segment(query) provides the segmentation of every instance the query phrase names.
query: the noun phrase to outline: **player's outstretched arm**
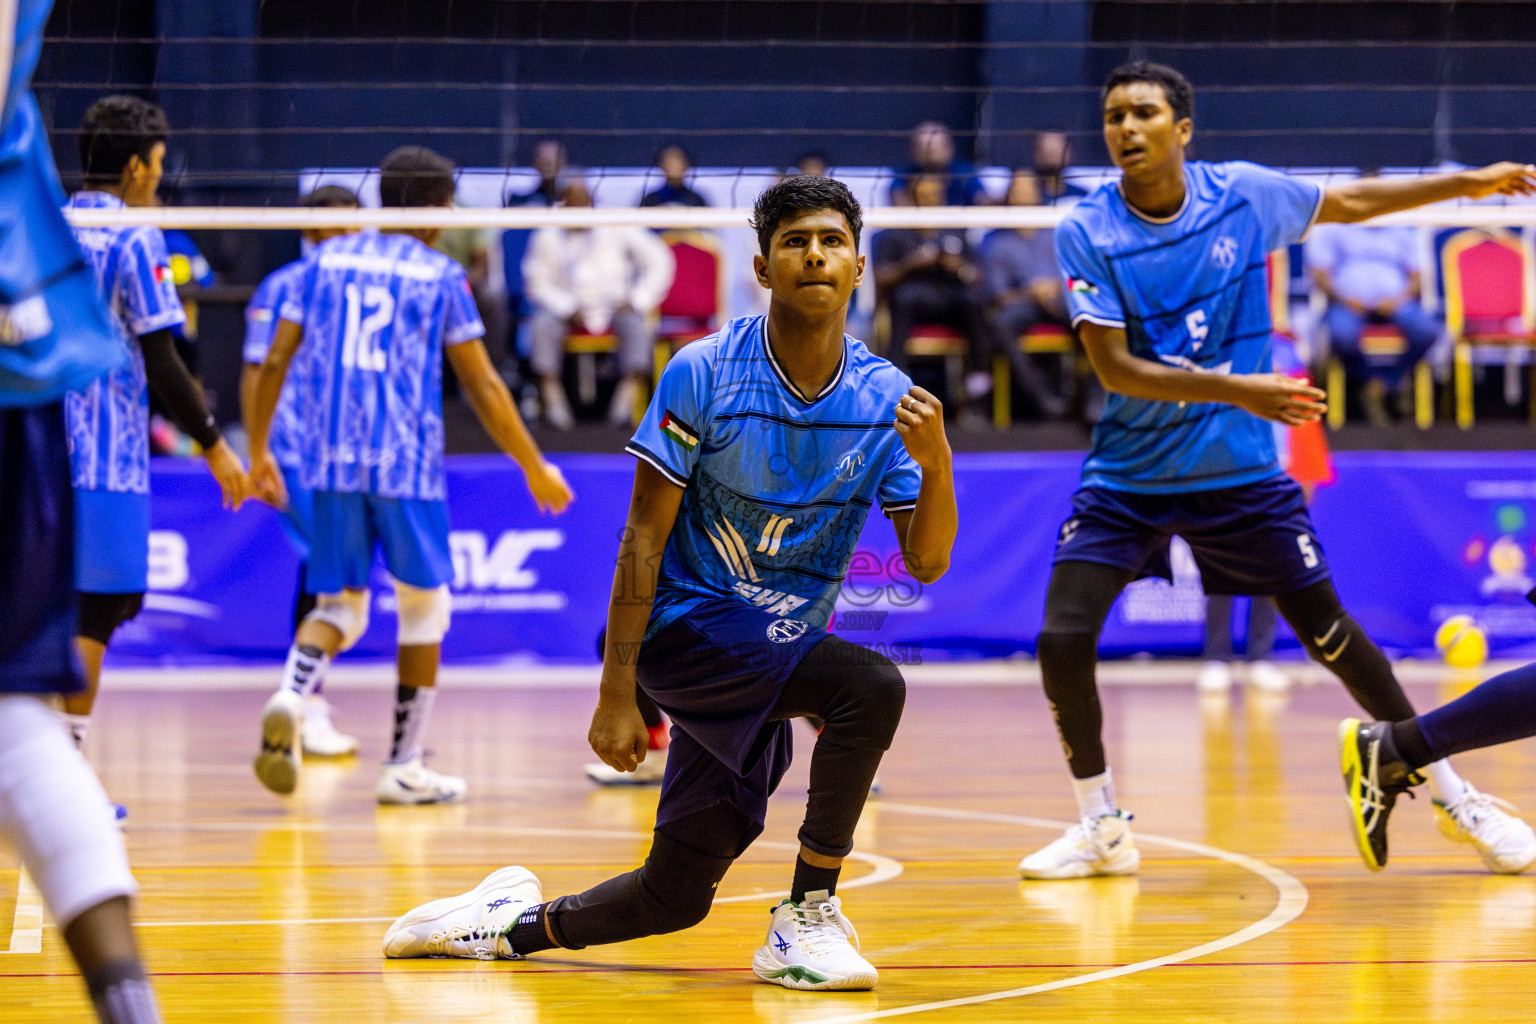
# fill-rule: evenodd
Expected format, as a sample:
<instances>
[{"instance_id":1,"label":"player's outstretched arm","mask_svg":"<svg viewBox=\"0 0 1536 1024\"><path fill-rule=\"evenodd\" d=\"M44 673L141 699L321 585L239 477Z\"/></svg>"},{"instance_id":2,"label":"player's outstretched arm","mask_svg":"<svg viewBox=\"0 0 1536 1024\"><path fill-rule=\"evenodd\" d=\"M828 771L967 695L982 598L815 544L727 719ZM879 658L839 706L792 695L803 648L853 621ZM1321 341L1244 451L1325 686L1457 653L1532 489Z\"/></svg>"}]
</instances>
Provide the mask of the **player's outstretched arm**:
<instances>
[{"instance_id":1,"label":"player's outstretched arm","mask_svg":"<svg viewBox=\"0 0 1536 1024\"><path fill-rule=\"evenodd\" d=\"M221 488L223 507L237 510L251 493L251 483L244 467L222 436L204 398L202 390L176 351L173 336L168 328L138 337L144 360L146 379L178 428L187 434L202 447L210 471Z\"/></svg>"},{"instance_id":2,"label":"player's outstretched arm","mask_svg":"<svg viewBox=\"0 0 1536 1024\"><path fill-rule=\"evenodd\" d=\"M935 582L947 572L958 529L958 514L954 489L951 450L944 431L942 406L936 396L914 385L896 406L894 425L909 454L922 470L922 478L915 510L893 514L892 518L908 573L924 585Z\"/></svg>"},{"instance_id":3,"label":"player's outstretched arm","mask_svg":"<svg viewBox=\"0 0 1536 1024\"><path fill-rule=\"evenodd\" d=\"M483 426L500 448L517 462L524 472L528 488L541 512L561 514L575 497L558 468L544 459L540 450L526 428L505 384L495 370L481 340L476 339L447 347L448 359L461 385L461 392Z\"/></svg>"},{"instance_id":4,"label":"player's outstretched arm","mask_svg":"<svg viewBox=\"0 0 1536 1024\"><path fill-rule=\"evenodd\" d=\"M600 692L589 732L589 745L604 762L618 771L633 771L645 757L649 736L636 702L636 665L642 640L652 612L661 559L680 507L683 490L645 461L638 461L630 506L621 541L610 598Z\"/></svg>"},{"instance_id":5,"label":"player's outstretched arm","mask_svg":"<svg viewBox=\"0 0 1536 1024\"><path fill-rule=\"evenodd\" d=\"M1484 167L1460 172L1399 179L1366 178L1331 186L1326 190L1318 218L1320 222L1354 223L1385 214L1457 198L1477 199L1496 194L1511 195L1529 195L1536 191L1536 165L1502 162Z\"/></svg>"},{"instance_id":6,"label":"player's outstretched arm","mask_svg":"<svg viewBox=\"0 0 1536 1024\"><path fill-rule=\"evenodd\" d=\"M1320 418L1326 412L1325 393L1302 380L1281 374L1221 374L1199 371L1144 359L1130 354L1124 329L1107 327L1083 320L1077 327L1092 365L1106 389L1131 397L1167 402L1221 402L1238 406L1261 417L1293 426Z\"/></svg>"}]
</instances>

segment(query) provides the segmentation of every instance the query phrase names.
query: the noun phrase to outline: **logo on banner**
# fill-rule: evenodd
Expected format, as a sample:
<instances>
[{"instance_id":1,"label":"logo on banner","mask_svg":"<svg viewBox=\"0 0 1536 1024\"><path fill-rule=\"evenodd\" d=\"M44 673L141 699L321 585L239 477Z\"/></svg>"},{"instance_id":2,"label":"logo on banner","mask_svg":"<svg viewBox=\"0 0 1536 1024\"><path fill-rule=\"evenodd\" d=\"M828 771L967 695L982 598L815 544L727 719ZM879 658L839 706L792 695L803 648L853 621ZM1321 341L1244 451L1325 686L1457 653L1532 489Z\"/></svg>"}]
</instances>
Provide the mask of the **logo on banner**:
<instances>
[{"instance_id":1,"label":"logo on banner","mask_svg":"<svg viewBox=\"0 0 1536 1024\"><path fill-rule=\"evenodd\" d=\"M1127 624L1176 624L1204 622L1206 599L1198 567L1188 544L1181 537L1173 537L1169 547L1169 558L1173 579L1172 585L1160 578L1148 578L1130 584L1123 592L1121 618Z\"/></svg>"},{"instance_id":2,"label":"logo on banner","mask_svg":"<svg viewBox=\"0 0 1536 1024\"><path fill-rule=\"evenodd\" d=\"M502 530L493 541L485 532L471 530L452 531L448 539L454 569L453 612L561 611L567 607L570 598L563 591L540 588L540 576L535 564L538 554L559 550L567 543L564 531L556 529ZM384 611L394 612L394 595L388 591L378 594L378 607Z\"/></svg>"}]
</instances>

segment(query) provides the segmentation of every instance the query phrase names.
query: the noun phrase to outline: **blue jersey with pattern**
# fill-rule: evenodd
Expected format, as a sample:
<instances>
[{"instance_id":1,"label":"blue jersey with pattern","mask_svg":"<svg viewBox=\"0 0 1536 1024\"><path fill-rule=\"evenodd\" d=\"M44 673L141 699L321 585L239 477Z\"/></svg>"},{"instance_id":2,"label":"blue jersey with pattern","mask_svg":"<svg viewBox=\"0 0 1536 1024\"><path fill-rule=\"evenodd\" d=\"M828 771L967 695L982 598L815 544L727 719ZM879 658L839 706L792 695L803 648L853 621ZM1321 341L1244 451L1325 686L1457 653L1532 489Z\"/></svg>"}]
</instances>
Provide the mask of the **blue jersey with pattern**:
<instances>
[{"instance_id":1,"label":"blue jersey with pattern","mask_svg":"<svg viewBox=\"0 0 1536 1024\"><path fill-rule=\"evenodd\" d=\"M48 0L22 0L17 4L11 58L0 117L0 247L0 408L39 405L58 401L70 389L81 387L118 364L126 356L117 333L97 295L95 280L61 211L65 199L53 161L46 129L30 88L51 4Z\"/></svg>"},{"instance_id":2,"label":"blue jersey with pattern","mask_svg":"<svg viewBox=\"0 0 1536 1024\"><path fill-rule=\"evenodd\" d=\"M1267 252L1301 241L1318 214L1323 194L1319 187L1254 164L1189 162L1185 166L1186 201L1178 214L1155 221L1127 205L1116 182L1104 186L1069 212L1056 234L1056 248L1074 326L1083 321L1125 329L1132 355L1197 372L1248 374L1270 371L1270 322L1265 265ZM1270 424L1244 410L1225 403L1170 403L1109 394L1084 470L1083 485L1150 493L1172 493L1240 486L1280 473Z\"/></svg>"},{"instance_id":3,"label":"blue jersey with pattern","mask_svg":"<svg viewBox=\"0 0 1536 1024\"><path fill-rule=\"evenodd\" d=\"M80 228L74 232L95 275L100 292L124 333L119 344L126 346L127 358L115 369L67 395L65 404L74 482L76 487L121 492L149 493L148 385L138 337L184 323L186 318L176 292L162 233L157 227L137 226L121 228ZM107 193L84 191L73 196L67 206L79 209L121 209L124 203Z\"/></svg>"},{"instance_id":4,"label":"blue jersey with pattern","mask_svg":"<svg viewBox=\"0 0 1536 1024\"><path fill-rule=\"evenodd\" d=\"M245 310L246 332L241 355L245 363L258 365L263 362L270 348L285 296L301 288L306 262L301 259L290 263L268 275L257 287ZM284 468L297 469L299 465L299 430L295 394L295 371L291 368L282 388L269 433L269 446L278 464Z\"/></svg>"},{"instance_id":5,"label":"blue jersey with pattern","mask_svg":"<svg viewBox=\"0 0 1536 1024\"><path fill-rule=\"evenodd\" d=\"M717 334L685 346L666 367L653 400L627 448L685 491L663 556L648 637L708 599L734 595L772 613L824 628L829 619L870 508L877 500L887 514L915 508L922 475L893 427L896 403L911 388L910 378L845 335L843 362L819 396L802 396L779 366L766 341L766 316L732 319Z\"/></svg>"},{"instance_id":6,"label":"blue jersey with pattern","mask_svg":"<svg viewBox=\"0 0 1536 1024\"><path fill-rule=\"evenodd\" d=\"M316 247L307 260L299 287L285 295L280 317L303 326L303 341L291 367L299 428L299 472L301 485L309 489L369 493L391 498L438 500L445 499L442 370L444 348L483 337L484 332L463 267L405 233L360 233L335 237Z\"/></svg>"}]
</instances>

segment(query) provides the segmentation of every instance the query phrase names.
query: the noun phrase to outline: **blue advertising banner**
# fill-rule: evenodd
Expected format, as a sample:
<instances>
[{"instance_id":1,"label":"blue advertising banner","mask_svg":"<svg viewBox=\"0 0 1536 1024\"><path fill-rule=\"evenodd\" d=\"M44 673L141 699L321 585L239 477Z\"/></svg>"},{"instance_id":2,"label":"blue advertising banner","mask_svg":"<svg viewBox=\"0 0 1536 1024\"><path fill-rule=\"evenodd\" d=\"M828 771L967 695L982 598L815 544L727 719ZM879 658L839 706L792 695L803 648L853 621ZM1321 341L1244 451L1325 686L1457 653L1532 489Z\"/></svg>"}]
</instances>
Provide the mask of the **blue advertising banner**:
<instances>
[{"instance_id":1,"label":"blue advertising banner","mask_svg":"<svg viewBox=\"0 0 1536 1024\"><path fill-rule=\"evenodd\" d=\"M1470 614L1485 628L1494 653L1514 657L1536 652L1536 608L1523 598L1536 582L1536 453L1338 453L1338 484L1320 491L1314 507L1316 525L1343 601L1374 638L1395 654L1430 654L1436 625L1452 614ZM447 661L593 662L634 467L627 455L557 456L578 497L565 516L539 515L514 464L496 456L466 456L449 459L454 620L443 651ZM877 512L870 518L838 606L834 628L853 641L877 645L899 661L1005 656L1033 652L1056 537L1078 479L1081 455L1070 452L958 455L956 477L962 523L950 573L926 588L904 573L892 528ZM271 509L253 505L233 515L219 510L216 486L198 463L157 459L154 471L154 534L151 541L151 591L141 616L118 631L109 656L116 663L190 663L282 658L289 642L298 563ZM1112 611L1103 636L1104 654L1195 655L1200 647L1205 599L1188 549L1175 542L1173 586L1154 579L1133 584ZM381 659L393 656L395 600L386 575L378 569L371 606L371 624L356 653Z\"/></svg>"}]
</instances>

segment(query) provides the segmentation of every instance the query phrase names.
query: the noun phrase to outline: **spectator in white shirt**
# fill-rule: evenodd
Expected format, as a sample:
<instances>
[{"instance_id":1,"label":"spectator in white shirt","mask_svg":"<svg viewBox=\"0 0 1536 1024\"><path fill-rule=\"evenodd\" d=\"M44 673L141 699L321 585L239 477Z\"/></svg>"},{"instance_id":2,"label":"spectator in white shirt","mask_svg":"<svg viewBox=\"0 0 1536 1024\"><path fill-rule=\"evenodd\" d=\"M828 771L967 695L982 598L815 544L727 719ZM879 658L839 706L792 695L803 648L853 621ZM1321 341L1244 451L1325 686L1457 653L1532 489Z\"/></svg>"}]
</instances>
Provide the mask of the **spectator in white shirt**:
<instances>
[{"instance_id":1,"label":"spectator in white shirt","mask_svg":"<svg viewBox=\"0 0 1536 1024\"><path fill-rule=\"evenodd\" d=\"M568 429L575 423L561 378L565 343L570 333L614 334L622 379L609 406L609 422L628 425L642 379L651 370L654 335L651 315L669 291L676 267L671 250L653 232L637 227L601 227L572 230L544 226L533 235L522 265L525 293L534 309L529 324L532 369L538 376L546 420L558 429ZM564 207L591 207L591 196L583 180L571 179L561 192Z\"/></svg>"}]
</instances>

